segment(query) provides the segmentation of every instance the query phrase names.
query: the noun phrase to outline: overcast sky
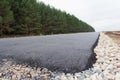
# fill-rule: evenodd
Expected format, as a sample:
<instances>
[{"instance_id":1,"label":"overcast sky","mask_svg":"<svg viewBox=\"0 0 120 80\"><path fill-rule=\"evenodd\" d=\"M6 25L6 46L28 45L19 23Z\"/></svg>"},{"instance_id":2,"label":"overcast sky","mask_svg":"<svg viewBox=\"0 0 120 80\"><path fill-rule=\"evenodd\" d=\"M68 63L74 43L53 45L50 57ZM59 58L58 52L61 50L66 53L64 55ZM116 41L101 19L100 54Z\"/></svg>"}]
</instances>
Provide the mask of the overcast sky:
<instances>
[{"instance_id":1,"label":"overcast sky","mask_svg":"<svg viewBox=\"0 0 120 80\"><path fill-rule=\"evenodd\" d=\"M38 0L44 2L46 4L48 4L54 7L63 11L67 11L66 12L74 15L81 20L85 21L86 22L95 28L96 31L104 31L109 30L107 31L115 30L120 31L120 0Z\"/></svg>"}]
</instances>

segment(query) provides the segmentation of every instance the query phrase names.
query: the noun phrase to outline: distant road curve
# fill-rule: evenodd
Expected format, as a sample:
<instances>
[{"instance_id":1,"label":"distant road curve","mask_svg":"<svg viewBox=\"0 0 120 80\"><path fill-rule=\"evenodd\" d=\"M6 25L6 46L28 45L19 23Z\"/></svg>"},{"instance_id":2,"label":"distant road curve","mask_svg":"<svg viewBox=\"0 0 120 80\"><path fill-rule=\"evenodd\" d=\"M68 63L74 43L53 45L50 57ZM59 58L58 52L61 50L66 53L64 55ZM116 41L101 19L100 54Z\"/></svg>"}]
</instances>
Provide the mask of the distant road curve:
<instances>
[{"instance_id":1,"label":"distant road curve","mask_svg":"<svg viewBox=\"0 0 120 80\"><path fill-rule=\"evenodd\" d=\"M14 59L17 63L26 63L31 66L44 67L45 67L52 71L68 72L72 73L81 71L86 69L90 67L92 67L92 65L95 61L95 54L93 51L94 46L96 45L99 34L100 33L94 32L89 32L87 33L83 33L65 34L56 35L40 36L25 37L15 38L6 38L0 39L0 58L10 58Z\"/></svg>"}]
</instances>

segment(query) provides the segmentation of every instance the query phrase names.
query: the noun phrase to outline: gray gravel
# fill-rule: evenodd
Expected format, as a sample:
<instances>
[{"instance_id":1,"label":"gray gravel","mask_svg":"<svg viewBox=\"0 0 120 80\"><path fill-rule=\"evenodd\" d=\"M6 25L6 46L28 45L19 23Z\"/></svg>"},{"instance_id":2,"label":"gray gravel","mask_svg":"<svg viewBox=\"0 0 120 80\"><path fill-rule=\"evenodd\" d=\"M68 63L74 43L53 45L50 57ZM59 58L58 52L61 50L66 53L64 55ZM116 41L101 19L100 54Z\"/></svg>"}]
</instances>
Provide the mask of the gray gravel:
<instances>
[{"instance_id":1,"label":"gray gravel","mask_svg":"<svg viewBox=\"0 0 120 80\"><path fill-rule=\"evenodd\" d=\"M100 71L96 69L96 70L92 68L89 69L85 71L73 74L69 73L65 74L66 73L56 72L52 72L45 68L39 68L41 67L35 68L37 67L31 67L27 65L24 65L18 64L14 61L11 59L12 60L2 59L2 64L0 64L0 80L83 80L88 77L96 73L100 73Z\"/></svg>"}]
</instances>

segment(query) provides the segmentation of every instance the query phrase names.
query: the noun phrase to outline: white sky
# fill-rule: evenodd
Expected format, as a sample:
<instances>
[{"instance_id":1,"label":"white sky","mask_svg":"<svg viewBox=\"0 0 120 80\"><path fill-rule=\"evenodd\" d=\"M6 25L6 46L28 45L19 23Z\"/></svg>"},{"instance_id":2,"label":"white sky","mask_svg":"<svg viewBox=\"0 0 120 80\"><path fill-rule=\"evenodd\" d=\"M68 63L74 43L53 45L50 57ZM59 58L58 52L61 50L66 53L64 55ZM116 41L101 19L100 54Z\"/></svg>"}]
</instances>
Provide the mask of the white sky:
<instances>
[{"instance_id":1,"label":"white sky","mask_svg":"<svg viewBox=\"0 0 120 80\"><path fill-rule=\"evenodd\" d=\"M38 0L44 2L46 4L48 4L54 7L63 11L67 11L66 12L74 15L81 20L86 22L95 28L96 31L104 31L109 30L107 31L115 30L120 31L120 0Z\"/></svg>"}]
</instances>

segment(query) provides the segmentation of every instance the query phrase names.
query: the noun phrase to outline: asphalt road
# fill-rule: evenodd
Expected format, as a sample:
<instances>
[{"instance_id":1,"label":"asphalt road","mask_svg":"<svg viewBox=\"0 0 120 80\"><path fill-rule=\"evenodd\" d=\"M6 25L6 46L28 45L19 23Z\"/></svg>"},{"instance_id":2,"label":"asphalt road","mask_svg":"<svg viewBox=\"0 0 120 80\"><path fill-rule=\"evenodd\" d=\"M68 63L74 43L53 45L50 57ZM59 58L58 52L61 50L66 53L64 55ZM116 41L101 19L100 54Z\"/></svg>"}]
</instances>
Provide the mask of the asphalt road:
<instances>
[{"instance_id":1,"label":"asphalt road","mask_svg":"<svg viewBox=\"0 0 120 80\"><path fill-rule=\"evenodd\" d=\"M10 58L14 59L17 63L25 63L31 66L44 67L45 67L51 70L52 71L68 72L72 73L81 71L86 69L90 67L92 67L92 65L95 61L95 54L93 51L93 49L95 46L96 45L99 34L100 33L92 32L90 33L84 33L66 34L55 35L41 36L21 37L19 38L6 38L0 39L0 57L3 58Z\"/></svg>"}]
</instances>

